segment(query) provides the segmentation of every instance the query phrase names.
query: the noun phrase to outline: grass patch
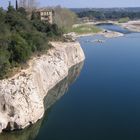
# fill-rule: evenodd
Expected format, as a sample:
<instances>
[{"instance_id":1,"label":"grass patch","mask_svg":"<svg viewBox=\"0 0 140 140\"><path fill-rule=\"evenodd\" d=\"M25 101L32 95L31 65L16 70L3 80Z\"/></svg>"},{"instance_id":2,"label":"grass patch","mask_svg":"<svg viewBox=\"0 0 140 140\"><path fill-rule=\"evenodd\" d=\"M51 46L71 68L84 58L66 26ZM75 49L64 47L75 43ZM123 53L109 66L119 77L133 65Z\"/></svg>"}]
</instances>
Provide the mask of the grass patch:
<instances>
[{"instance_id":1,"label":"grass patch","mask_svg":"<svg viewBox=\"0 0 140 140\"><path fill-rule=\"evenodd\" d=\"M125 17L127 18L120 18L118 22L121 23L126 23L130 20L129 17Z\"/></svg>"},{"instance_id":2,"label":"grass patch","mask_svg":"<svg viewBox=\"0 0 140 140\"><path fill-rule=\"evenodd\" d=\"M72 32L74 32L78 34L84 34L93 33L97 33L101 31L102 30L93 25L79 25L81 26L73 27Z\"/></svg>"}]
</instances>

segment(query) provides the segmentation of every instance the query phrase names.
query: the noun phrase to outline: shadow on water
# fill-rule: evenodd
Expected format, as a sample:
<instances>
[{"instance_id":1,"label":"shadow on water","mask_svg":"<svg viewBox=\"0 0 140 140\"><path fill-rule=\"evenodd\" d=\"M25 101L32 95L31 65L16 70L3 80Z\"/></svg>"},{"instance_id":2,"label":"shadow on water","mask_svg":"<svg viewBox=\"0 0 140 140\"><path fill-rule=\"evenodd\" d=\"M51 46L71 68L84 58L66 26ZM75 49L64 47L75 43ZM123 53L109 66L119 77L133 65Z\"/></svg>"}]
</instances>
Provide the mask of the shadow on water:
<instances>
[{"instance_id":1,"label":"shadow on water","mask_svg":"<svg viewBox=\"0 0 140 140\"><path fill-rule=\"evenodd\" d=\"M96 24L97 26L108 25L115 25L112 23L100 23Z\"/></svg>"},{"instance_id":2,"label":"shadow on water","mask_svg":"<svg viewBox=\"0 0 140 140\"><path fill-rule=\"evenodd\" d=\"M34 140L37 136L39 132L41 127L47 120L48 114L51 110L56 102L67 92L69 87L78 77L79 76L83 66L84 62L82 62L72 67L69 71L69 73L67 77L60 82L53 88L50 90L44 100L44 104L46 111L44 117L35 124L23 130L19 131L17 131L9 133L2 133L0 136L0 140Z\"/></svg>"}]
</instances>

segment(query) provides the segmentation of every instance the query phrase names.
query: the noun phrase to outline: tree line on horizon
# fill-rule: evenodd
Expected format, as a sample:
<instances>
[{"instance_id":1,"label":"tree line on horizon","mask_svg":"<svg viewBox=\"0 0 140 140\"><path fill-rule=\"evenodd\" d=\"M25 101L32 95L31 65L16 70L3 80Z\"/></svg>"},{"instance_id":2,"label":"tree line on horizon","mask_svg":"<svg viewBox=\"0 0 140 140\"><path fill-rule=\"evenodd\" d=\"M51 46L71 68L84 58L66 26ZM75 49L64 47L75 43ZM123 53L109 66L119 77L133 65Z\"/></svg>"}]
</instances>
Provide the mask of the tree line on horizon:
<instances>
[{"instance_id":1,"label":"tree line on horizon","mask_svg":"<svg viewBox=\"0 0 140 140\"><path fill-rule=\"evenodd\" d=\"M112 8L111 10L104 9L98 10L100 9L94 10L89 10L91 9L81 10L77 11L76 13L79 18L87 17L91 20L95 19L96 20L118 20L122 18L126 18L126 17L132 20L140 19L140 10L126 10L124 9L116 10Z\"/></svg>"}]
</instances>

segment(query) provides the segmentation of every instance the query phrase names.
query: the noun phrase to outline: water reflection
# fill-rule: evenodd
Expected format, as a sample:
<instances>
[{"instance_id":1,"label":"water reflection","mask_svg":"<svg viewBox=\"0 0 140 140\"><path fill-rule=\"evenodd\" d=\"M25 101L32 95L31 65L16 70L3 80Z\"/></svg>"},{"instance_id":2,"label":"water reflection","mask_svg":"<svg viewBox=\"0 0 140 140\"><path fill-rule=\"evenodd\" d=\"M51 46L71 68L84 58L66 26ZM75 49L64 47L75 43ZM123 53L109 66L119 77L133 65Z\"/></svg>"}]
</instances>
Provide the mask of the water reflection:
<instances>
[{"instance_id":1,"label":"water reflection","mask_svg":"<svg viewBox=\"0 0 140 140\"><path fill-rule=\"evenodd\" d=\"M9 133L2 133L0 136L0 140L34 140L38 133L41 125L42 120L38 121L37 123L30 127L25 129L26 130L17 131Z\"/></svg>"},{"instance_id":2,"label":"water reflection","mask_svg":"<svg viewBox=\"0 0 140 140\"><path fill-rule=\"evenodd\" d=\"M77 78L78 77L83 66L83 62L81 63L76 65L69 70L69 73L67 77L60 82L52 89L48 92L48 94L44 100L44 105L47 111L57 100L59 100L68 90L69 85L71 85Z\"/></svg>"},{"instance_id":3,"label":"water reflection","mask_svg":"<svg viewBox=\"0 0 140 140\"><path fill-rule=\"evenodd\" d=\"M80 73L82 69L84 62L82 62L72 67L69 71L69 73L67 77L56 85L53 89L50 90L44 100L44 104L46 111L43 119L37 122L37 123L30 127L20 131L9 133L4 133L0 135L0 140L34 140L37 136L40 130L41 126L47 119L48 114L53 105L55 104L57 100L58 100L67 92L70 85L76 80Z\"/></svg>"}]
</instances>

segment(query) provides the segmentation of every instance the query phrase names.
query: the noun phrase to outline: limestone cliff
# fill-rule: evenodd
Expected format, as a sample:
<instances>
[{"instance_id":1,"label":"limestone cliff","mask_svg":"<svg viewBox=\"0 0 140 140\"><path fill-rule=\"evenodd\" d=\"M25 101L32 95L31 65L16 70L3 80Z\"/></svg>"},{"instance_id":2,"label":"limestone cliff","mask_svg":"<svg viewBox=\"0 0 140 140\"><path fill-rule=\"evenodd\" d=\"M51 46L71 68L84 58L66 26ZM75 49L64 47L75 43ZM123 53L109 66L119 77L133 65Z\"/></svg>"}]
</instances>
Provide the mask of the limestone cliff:
<instances>
[{"instance_id":1,"label":"limestone cliff","mask_svg":"<svg viewBox=\"0 0 140 140\"><path fill-rule=\"evenodd\" d=\"M1 80L0 83L0 132L2 132L2 130L11 130L22 129L29 125L34 123L43 117L44 113L44 106L43 101L49 90L53 87L60 81L65 78L68 74L69 68L70 68L76 64L79 63L84 60L85 57L81 47L79 43L77 42L64 43L58 42L56 42L51 44L55 47L54 48L49 50L47 54L33 59L29 61L29 68L20 72L13 77L8 79Z\"/></svg>"},{"instance_id":2,"label":"limestone cliff","mask_svg":"<svg viewBox=\"0 0 140 140\"><path fill-rule=\"evenodd\" d=\"M0 140L34 140L37 136L40 130L42 125L44 125L44 123L47 122L43 120L47 120L48 114L54 105L67 91L70 85L76 80L79 75L81 71L83 66L83 62L80 63L75 65L71 68L70 69L68 73L68 76L61 81L50 90L49 91L44 99L45 114L43 118L36 123L31 126L26 128L23 130L16 132L8 133L4 133L0 134Z\"/></svg>"}]
</instances>

